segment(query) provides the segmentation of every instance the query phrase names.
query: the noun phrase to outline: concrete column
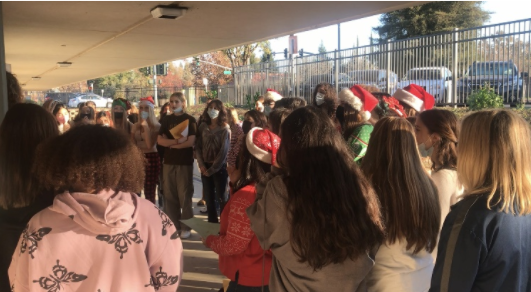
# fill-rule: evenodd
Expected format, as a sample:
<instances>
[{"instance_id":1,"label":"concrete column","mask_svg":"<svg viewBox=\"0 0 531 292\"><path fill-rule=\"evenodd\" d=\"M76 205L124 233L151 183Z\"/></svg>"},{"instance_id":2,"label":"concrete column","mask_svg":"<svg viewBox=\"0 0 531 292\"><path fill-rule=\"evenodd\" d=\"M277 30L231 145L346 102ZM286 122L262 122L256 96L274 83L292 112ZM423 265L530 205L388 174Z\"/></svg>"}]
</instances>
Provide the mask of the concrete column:
<instances>
[{"instance_id":1,"label":"concrete column","mask_svg":"<svg viewBox=\"0 0 531 292\"><path fill-rule=\"evenodd\" d=\"M7 87L6 76L6 64L5 53L4 38L3 17L3 13L2 6L3 4L0 0L0 124L1 124L6 113L8 109Z\"/></svg>"}]
</instances>

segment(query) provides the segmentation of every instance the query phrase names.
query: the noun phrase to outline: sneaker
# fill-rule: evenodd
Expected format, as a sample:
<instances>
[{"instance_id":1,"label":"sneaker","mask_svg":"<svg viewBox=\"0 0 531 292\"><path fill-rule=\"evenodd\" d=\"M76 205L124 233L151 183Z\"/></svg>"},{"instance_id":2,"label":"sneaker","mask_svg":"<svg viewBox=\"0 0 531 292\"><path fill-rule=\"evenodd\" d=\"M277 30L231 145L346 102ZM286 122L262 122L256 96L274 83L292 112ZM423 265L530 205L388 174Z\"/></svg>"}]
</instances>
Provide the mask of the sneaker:
<instances>
[{"instance_id":1,"label":"sneaker","mask_svg":"<svg viewBox=\"0 0 531 292\"><path fill-rule=\"evenodd\" d=\"M206 204L205 200L200 200L197 202L197 206L205 206Z\"/></svg>"},{"instance_id":2,"label":"sneaker","mask_svg":"<svg viewBox=\"0 0 531 292\"><path fill-rule=\"evenodd\" d=\"M186 239L191 237L191 232L189 231L182 231L180 237L182 239Z\"/></svg>"},{"instance_id":3,"label":"sneaker","mask_svg":"<svg viewBox=\"0 0 531 292\"><path fill-rule=\"evenodd\" d=\"M200 213L207 213L208 211L207 212L207 207L201 207L199 210Z\"/></svg>"}]
</instances>

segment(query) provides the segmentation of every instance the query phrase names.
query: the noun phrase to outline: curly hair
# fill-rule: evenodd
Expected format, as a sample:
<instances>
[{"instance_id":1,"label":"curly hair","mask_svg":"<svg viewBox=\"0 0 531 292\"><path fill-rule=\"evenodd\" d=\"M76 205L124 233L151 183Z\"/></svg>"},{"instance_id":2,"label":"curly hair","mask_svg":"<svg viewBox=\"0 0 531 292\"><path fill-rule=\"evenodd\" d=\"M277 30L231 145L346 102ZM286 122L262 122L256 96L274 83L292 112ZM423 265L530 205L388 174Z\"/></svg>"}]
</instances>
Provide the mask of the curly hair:
<instances>
[{"instance_id":1,"label":"curly hair","mask_svg":"<svg viewBox=\"0 0 531 292\"><path fill-rule=\"evenodd\" d=\"M457 166L457 146L459 134L459 127L457 117L451 111L439 109L431 109L420 113L417 117L426 127L430 134L436 133L441 139L434 142L435 150L435 155L432 155L432 170L437 171L443 169L450 169L455 170Z\"/></svg>"},{"instance_id":2,"label":"curly hair","mask_svg":"<svg viewBox=\"0 0 531 292\"><path fill-rule=\"evenodd\" d=\"M12 73L8 72L6 72L7 93L8 95L8 109L12 107L14 104L22 102L23 98L22 88L21 87L16 77Z\"/></svg>"},{"instance_id":3,"label":"curly hair","mask_svg":"<svg viewBox=\"0 0 531 292\"><path fill-rule=\"evenodd\" d=\"M331 119L335 119L336 111L338 104L338 100L337 93L335 89L331 84L327 83L319 83L315 88L312 94L312 105L316 106L316 107L324 109L327 114ZM317 105L316 100L316 96L318 92L324 95L324 103L320 105Z\"/></svg>"},{"instance_id":4,"label":"curly hair","mask_svg":"<svg viewBox=\"0 0 531 292\"><path fill-rule=\"evenodd\" d=\"M257 110L249 110L251 111L247 111L244 115L244 119L248 118L249 117L253 119L255 125L253 126L257 127L264 128L264 129L268 127L268 124L266 116L261 112Z\"/></svg>"},{"instance_id":5,"label":"curly hair","mask_svg":"<svg viewBox=\"0 0 531 292\"><path fill-rule=\"evenodd\" d=\"M212 105L219 109L219 114L217 120L218 127L219 126L221 126L227 122L227 112L222 102L218 99L213 99L208 105L204 113L208 112L208 108ZM204 121L209 125L210 125L212 121L209 115L207 114L204 117Z\"/></svg>"},{"instance_id":6,"label":"curly hair","mask_svg":"<svg viewBox=\"0 0 531 292\"><path fill-rule=\"evenodd\" d=\"M287 191L287 217L290 223L290 240L292 249L301 262L307 262L315 271L329 264L340 264L348 259L354 260L380 244L384 239L384 228L377 196L370 184L356 165L350 151L332 122L323 111L315 107L311 106L297 109L288 116L281 127L281 143L277 158L279 164L288 174L284 179Z\"/></svg>"},{"instance_id":7,"label":"curly hair","mask_svg":"<svg viewBox=\"0 0 531 292\"><path fill-rule=\"evenodd\" d=\"M141 191L144 185L145 173L139 170L145 168L145 160L142 151L134 145L130 138L122 132L109 127L103 127L95 125L83 125L72 129L64 134L45 143L38 148L35 162L32 170L36 175L37 179L45 188L52 189L58 194L65 191L76 192L85 192L96 193L105 189L111 189L115 191L133 192L137 193Z\"/></svg>"},{"instance_id":8,"label":"curly hair","mask_svg":"<svg viewBox=\"0 0 531 292\"><path fill-rule=\"evenodd\" d=\"M280 109L285 108L290 110L294 110L300 107L303 107L307 105L307 101L300 97L284 97L275 103L275 105L273 109Z\"/></svg>"},{"instance_id":9,"label":"curly hair","mask_svg":"<svg viewBox=\"0 0 531 292\"><path fill-rule=\"evenodd\" d=\"M270 113L269 118L269 123L270 129L274 134L279 135L281 125L287 117L292 111L292 110L285 108L281 108L279 109L275 109Z\"/></svg>"}]
</instances>

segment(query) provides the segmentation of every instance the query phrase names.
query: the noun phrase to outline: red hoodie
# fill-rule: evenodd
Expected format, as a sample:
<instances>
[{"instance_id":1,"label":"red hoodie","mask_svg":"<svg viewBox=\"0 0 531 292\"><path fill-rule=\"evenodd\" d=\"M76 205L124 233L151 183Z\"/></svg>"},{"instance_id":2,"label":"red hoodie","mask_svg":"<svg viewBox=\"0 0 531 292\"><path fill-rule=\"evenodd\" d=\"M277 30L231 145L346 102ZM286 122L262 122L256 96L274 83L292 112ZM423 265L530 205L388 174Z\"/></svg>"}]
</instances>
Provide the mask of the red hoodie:
<instances>
[{"instance_id":1,"label":"red hoodie","mask_svg":"<svg viewBox=\"0 0 531 292\"><path fill-rule=\"evenodd\" d=\"M208 236L206 240L206 245L219 255L219 270L232 281L235 281L236 272L239 272L238 284L245 286L258 287L262 285L262 278L264 285L268 285L272 261L272 255L270 250L264 252L262 249L256 236L250 227L250 221L245 211L255 200L256 194L255 185L251 184L242 188L235 193L232 194L221 215L219 236ZM263 260L265 257L265 266L263 266Z\"/></svg>"}]
</instances>

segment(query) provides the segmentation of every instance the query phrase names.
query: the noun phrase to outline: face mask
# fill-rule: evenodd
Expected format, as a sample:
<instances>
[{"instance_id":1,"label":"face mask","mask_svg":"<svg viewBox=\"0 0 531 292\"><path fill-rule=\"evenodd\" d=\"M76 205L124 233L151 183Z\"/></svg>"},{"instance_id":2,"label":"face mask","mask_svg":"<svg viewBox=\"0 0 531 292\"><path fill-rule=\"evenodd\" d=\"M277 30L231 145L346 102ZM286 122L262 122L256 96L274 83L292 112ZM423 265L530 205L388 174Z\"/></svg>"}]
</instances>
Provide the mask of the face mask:
<instances>
[{"instance_id":1,"label":"face mask","mask_svg":"<svg viewBox=\"0 0 531 292\"><path fill-rule=\"evenodd\" d=\"M63 133L64 127L64 126L65 125L61 124L57 127L59 128L59 132L62 133Z\"/></svg>"},{"instance_id":2,"label":"face mask","mask_svg":"<svg viewBox=\"0 0 531 292\"><path fill-rule=\"evenodd\" d=\"M423 157L431 157L432 154L434 149L432 145L430 148L426 149L425 143L426 141L418 145L420 155ZM428 139L430 139L429 137Z\"/></svg>"},{"instance_id":3,"label":"face mask","mask_svg":"<svg viewBox=\"0 0 531 292\"><path fill-rule=\"evenodd\" d=\"M265 116L268 117L271 111L271 107L269 106L265 106L264 111Z\"/></svg>"},{"instance_id":4,"label":"face mask","mask_svg":"<svg viewBox=\"0 0 531 292\"><path fill-rule=\"evenodd\" d=\"M216 119L219 115L219 110L213 109L212 109L208 111L208 115L209 115L211 119Z\"/></svg>"},{"instance_id":5,"label":"face mask","mask_svg":"<svg viewBox=\"0 0 531 292\"><path fill-rule=\"evenodd\" d=\"M245 120L242 125L242 129L245 135L246 134L252 129L252 122Z\"/></svg>"},{"instance_id":6,"label":"face mask","mask_svg":"<svg viewBox=\"0 0 531 292\"><path fill-rule=\"evenodd\" d=\"M90 116L92 115L88 114L80 114L80 118L83 119L86 117L88 119L90 119Z\"/></svg>"},{"instance_id":7,"label":"face mask","mask_svg":"<svg viewBox=\"0 0 531 292\"><path fill-rule=\"evenodd\" d=\"M317 93L316 96L316 103L319 107L321 105L325 102L324 98L324 95L321 93Z\"/></svg>"},{"instance_id":8,"label":"face mask","mask_svg":"<svg viewBox=\"0 0 531 292\"><path fill-rule=\"evenodd\" d=\"M179 107L175 109L174 108L174 113L181 113L182 111L182 106Z\"/></svg>"},{"instance_id":9,"label":"face mask","mask_svg":"<svg viewBox=\"0 0 531 292\"><path fill-rule=\"evenodd\" d=\"M118 119L122 119L123 117L123 112L115 112L114 115L114 117Z\"/></svg>"},{"instance_id":10,"label":"face mask","mask_svg":"<svg viewBox=\"0 0 531 292\"><path fill-rule=\"evenodd\" d=\"M108 124L102 124L102 126L107 127L111 126Z\"/></svg>"},{"instance_id":11,"label":"face mask","mask_svg":"<svg viewBox=\"0 0 531 292\"><path fill-rule=\"evenodd\" d=\"M147 112L142 111L141 113L141 117L144 121L145 120L149 117L149 113Z\"/></svg>"}]
</instances>

